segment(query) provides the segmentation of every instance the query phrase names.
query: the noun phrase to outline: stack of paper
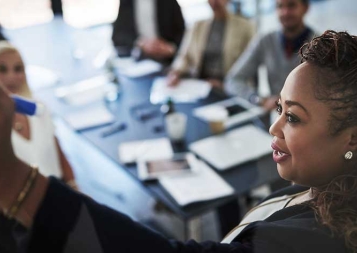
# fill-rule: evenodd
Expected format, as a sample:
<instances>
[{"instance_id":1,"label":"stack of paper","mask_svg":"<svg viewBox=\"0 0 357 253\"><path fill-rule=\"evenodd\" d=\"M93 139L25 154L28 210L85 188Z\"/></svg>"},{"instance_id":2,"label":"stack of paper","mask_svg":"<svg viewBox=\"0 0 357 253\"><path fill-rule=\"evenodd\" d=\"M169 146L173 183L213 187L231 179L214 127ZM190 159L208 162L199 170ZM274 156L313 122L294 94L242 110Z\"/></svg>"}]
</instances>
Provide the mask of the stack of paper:
<instances>
[{"instance_id":1,"label":"stack of paper","mask_svg":"<svg viewBox=\"0 0 357 253\"><path fill-rule=\"evenodd\" d=\"M139 160L151 160L168 159L173 157L173 150L169 138L159 138L157 139L145 140L128 142L120 144L118 148L119 156L120 161L125 164L133 163Z\"/></svg>"},{"instance_id":2,"label":"stack of paper","mask_svg":"<svg viewBox=\"0 0 357 253\"><path fill-rule=\"evenodd\" d=\"M161 77L155 79L151 89L150 100L152 104L164 103L168 100L169 96L174 102L189 103L194 102L200 99L206 98L210 94L211 87L209 83L205 81L194 79L182 79L177 86L173 87L167 86L167 77Z\"/></svg>"},{"instance_id":3,"label":"stack of paper","mask_svg":"<svg viewBox=\"0 0 357 253\"><path fill-rule=\"evenodd\" d=\"M170 195L174 198L177 203L182 206L192 203L202 201L210 200L222 197L228 196L234 193L234 189L227 183L209 167L203 162L197 160L194 170L195 172L187 174L160 177L159 181Z\"/></svg>"},{"instance_id":4,"label":"stack of paper","mask_svg":"<svg viewBox=\"0 0 357 253\"><path fill-rule=\"evenodd\" d=\"M114 116L110 113L104 105L97 105L93 106L87 107L86 108L67 114L64 117L65 121L74 129L78 131L106 125L114 122L115 120Z\"/></svg>"}]
</instances>

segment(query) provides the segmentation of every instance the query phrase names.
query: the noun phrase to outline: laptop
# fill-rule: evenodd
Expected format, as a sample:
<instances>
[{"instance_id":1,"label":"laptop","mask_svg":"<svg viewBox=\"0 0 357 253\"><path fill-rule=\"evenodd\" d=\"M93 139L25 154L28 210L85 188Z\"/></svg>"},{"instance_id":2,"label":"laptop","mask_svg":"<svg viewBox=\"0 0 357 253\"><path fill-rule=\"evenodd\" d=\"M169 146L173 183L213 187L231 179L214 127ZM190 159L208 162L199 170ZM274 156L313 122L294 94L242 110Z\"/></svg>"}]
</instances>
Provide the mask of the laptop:
<instances>
[{"instance_id":1,"label":"laptop","mask_svg":"<svg viewBox=\"0 0 357 253\"><path fill-rule=\"evenodd\" d=\"M255 160L272 152L271 144L272 138L267 132L251 124L235 129L220 135L213 136L194 142L189 145L189 149L218 170L226 170L249 161Z\"/></svg>"}]
</instances>

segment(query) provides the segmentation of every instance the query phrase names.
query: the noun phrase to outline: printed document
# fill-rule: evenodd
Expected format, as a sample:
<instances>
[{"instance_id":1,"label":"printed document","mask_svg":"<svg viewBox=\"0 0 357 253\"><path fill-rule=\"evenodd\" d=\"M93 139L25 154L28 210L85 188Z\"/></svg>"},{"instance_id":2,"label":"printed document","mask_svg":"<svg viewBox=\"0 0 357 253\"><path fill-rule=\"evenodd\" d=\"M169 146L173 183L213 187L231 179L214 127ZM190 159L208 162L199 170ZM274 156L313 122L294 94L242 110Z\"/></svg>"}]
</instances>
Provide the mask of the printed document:
<instances>
[{"instance_id":1,"label":"printed document","mask_svg":"<svg viewBox=\"0 0 357 253\"><path fill-rule=\"evenodd\" d=\"M179 205L183 206L191 203L210 200L228 196L234 193L234 189L215 172L207 165L202 161L197 160L194 168L194 172L185 174L168 176L160 177L159 181L165 189L175 200Z\"/></svg>"}]
</instances>

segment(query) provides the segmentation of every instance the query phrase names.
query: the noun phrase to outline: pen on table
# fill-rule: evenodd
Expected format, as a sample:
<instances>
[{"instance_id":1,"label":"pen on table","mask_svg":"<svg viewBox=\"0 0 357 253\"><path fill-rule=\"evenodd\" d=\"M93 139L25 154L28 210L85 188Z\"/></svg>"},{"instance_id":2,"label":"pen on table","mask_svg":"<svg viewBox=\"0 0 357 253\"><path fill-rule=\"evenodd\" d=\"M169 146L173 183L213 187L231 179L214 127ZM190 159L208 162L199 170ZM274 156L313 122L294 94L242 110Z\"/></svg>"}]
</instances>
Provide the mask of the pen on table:
<instances>
[{"instance_id":1,"label":"pen on table","mask_svg":"<svg viewBox=\"0 0 357 253\"><path fill-rule=\"evenodd\" d=\"M104 137L106 137L119 132L126 129L127 125L124 123L119 123L121 124L117 124L114 126L108 127L110 128L102 132L101 136Z\"/></svg>"}]
</instances>

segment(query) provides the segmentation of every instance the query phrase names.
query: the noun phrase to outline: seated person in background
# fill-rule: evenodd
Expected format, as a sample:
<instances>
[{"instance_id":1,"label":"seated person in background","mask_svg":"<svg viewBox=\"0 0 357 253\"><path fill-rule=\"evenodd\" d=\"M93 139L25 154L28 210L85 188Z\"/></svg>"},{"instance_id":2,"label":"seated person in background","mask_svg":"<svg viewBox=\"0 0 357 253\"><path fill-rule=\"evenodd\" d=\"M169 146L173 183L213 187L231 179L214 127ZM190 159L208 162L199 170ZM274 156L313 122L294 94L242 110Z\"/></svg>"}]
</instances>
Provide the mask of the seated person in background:
<instances>
[{"instance_id":1,"label":"seated person in background","mask_svg":"<svg viewBox=\"0 0 357 253\"><path fill-rule=\"evenodd\" d=\"M226 74L233 64L240 56L245 49L254 34L253 27L248 21L241 17L229 14L226 7L228 0L209 0L210 7L213 11L213 19L206 20L197 22L189 32L185 36L183 42L175 59L172 65L172 69L168 77L168 85L177 85L181 76L185 74L189 74L194 77L208 80L214 88L222 88L222 81Z\"/></svg>"},{"instance_id":2,"label":"seated person in background","mask_svg":"<svg viewBox=\"0 0 357 253\"><path fill-rule=\"evenodd\" d=\"M279 116L271 127L273 155L280 176L296 184L275 194L248 213L240 225L233 230L222 242L196 242L192 240L185 243L167 239L139 224L124 215L99 204L89 198L70 189L53 178L47 179L16 158L12 150L10 138L11 120L13 116L14 104L0 87L0 159L0 210L9 218L16 218L28 231L19 224L14 227L19 246L31 252L110 252L201 253L206 252L233 253L330 253L357 253L357 72L357 37L344 32L327 31L303 47L301 52L304 62L290 73L280 94L276 109ZM20 192L27 197L22 201L14 201ZM5 220L4 216L0 214L0 219ZM25 184L32 186L23 188Z\"/></svg>"},{"instance_id":3,"label":"seated person in background","mask_svg":"<svg viewBox=\"0 0 357 253\"><path fill-rule=\"evenodd\" d=\"M170 63L173 58L180 43L185 30L185 25L180 6L176 0L121 0L119 10L118 16L113 25L112 41L120 56L129 56L132 54L136 59L148 58L164 62Z\"/></svg>"},{"instance_id":4,"label":"seated person in background","mask_svg":"<svg viewBox=\"0 0 357 253\"><path fill-rule=\"evenodd\" d=\"M315 33L308 27L304 23L303 19L309 7L308 0L276 0L276 8L279 19L282 26L282 30L274 31L262 36L257 36L250 44L246 50L233 66L229 72L225 80L224 88L227 94L241 96L256 104L262 105L268 110L275 108L275 102L288 74L299 64L301 59L297 56L299 48L306 42L311 40ZM260 65L265 65L267 69L268 80L272 96L264 98L260 98L257 94L257 85L254 87L249 84L255 77Z\"/></svg>"},{"instance_id":5,"label":"seated person in background","mask_svg":"<svg viewBox=\"0 0 357 253\"><path fill-rule=\"evenodd\" d=\"M74 179L74 175L71 167L63 153L54 134L54 126L51 117L47 111L43 115L31 117L16 113L13 119L11 138L15 153L20 159L29 164L35 164L39 166L41 173L47 176L54 176L64 180L67 184L76 189L76 185ZM0 81L9 92L31 99L32 95L27 83L25 69L23 61L18 50L7 42L1 40L0 45Z\"/></svg>"}]
</instances>

